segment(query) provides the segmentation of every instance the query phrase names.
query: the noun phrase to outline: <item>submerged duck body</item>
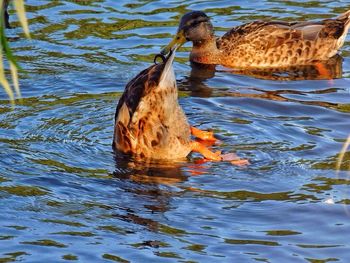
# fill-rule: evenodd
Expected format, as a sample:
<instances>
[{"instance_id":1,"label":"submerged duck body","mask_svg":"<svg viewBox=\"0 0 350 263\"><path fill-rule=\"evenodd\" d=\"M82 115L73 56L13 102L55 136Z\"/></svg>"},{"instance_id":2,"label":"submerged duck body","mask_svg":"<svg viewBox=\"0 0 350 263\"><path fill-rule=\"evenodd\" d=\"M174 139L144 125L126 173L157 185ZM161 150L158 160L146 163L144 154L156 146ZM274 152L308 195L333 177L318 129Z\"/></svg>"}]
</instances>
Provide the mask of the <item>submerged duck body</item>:
<instances>
[{"instance_id":1,"label":"submerged duck body","mask_svg":"<svg viewBox=\"0 0 350 263\"><path fill-rule=\"evenodd\" d=\"M190 56L191 61L204 64L220 64L228 67L237 68L257 68L284 67L313 64L319 61L324 61L334 56L344 43L350 24L350 10L333 19L329 19L313 22L301 22L257 21L235 27L219 38L215 37L213 27L208 16L204 13L200 11L193 11L186 14L181 19L177 34L173 40L161 53L167 53L169 49L175 44L180 45L188 41L193 41L193 47Z\"/></svg>"},{"instance_id":2,"label":"submerged duck body","mask_svg":"<svg viewBox=\"0 0 350 263\"><path fill-rule=\"evenodd\" d=\"M213 152L199 141L192 140L191 135L212 145L216 140L212 132L202 131L189 125L188 121L181 107L178 102L178 95L174 70L172 64L174 58L175 52L171 51L169 55L164 59L163 63L153 65L141 72L128 83L123 94L119 100L115 115L115 121L113 145L114 149L133 156L138 160L148 161L157 160L176 161L184 160L192 151L197 152L203 155L205 159L217 161L228 161L235 165L245 165L249 163L247 160L241 159L233 153L223 154L219 151Z\"/></svg>"},{"instance_id":3,"label":"submerged duck body","mask_svg":"<svg viewBox=\"0 0 350 263\"><path fill-rule=\"evenodd\" d=\"M187 119L183 111L178 102L178 95L175 76L172 64L175 52L174 52L162 63L153 65L141 72L127 84L125 90L118 103L115 118L115 126L113 146L122 152L132 154L141 158L158 159L180 159L184 158L191 152L190 129Z\"/></svg>"}]
</instances>

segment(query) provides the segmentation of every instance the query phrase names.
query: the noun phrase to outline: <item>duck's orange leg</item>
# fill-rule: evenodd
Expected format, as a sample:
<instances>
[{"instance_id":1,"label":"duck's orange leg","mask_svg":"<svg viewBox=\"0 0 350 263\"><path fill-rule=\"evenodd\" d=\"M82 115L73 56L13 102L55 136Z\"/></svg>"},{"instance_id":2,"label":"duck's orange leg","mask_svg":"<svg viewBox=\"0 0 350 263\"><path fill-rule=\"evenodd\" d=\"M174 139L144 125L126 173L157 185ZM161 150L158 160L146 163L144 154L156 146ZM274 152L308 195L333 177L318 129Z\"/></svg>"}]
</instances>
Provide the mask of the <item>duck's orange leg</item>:
<instances>
[{"instance_id":1,"label":"duck's orange leg","mask_svg":"<svg viewBox=\"0 0 350 263\"><path fill-rule=\"evenodd\" d=\"M204 156L207 159L215 161L222 161L221 152L213 152L209 150L209 149L199 142L195 141L192 141L191 143L191 147L192 151L197 152L198 152Z\"/></svg>"},{"instance_id":2,"label":"duck's orange leg","mask_svg":"<svg viewBox=\"0 0 350 263\"><path fill-rule=\"evenodd\" d=\"M215 139L213 132L203 131L199 129L194 127L190 127L191 134L196 137L202 140L211 141L216 141L216 137Z\"/></svg>"},{"instance_id":3,"label":"duck's orange leg","mask_svg":"<svg viewBox=\"0 0 350 263\"><path fill-rule=\"evenodd\" d=\"M319 62L315 63L315 66L320 76L321 76L327 79L332 79L332 76L330 70L326 68L326 67L322 62Z\"/></svg>"}]
</instances>

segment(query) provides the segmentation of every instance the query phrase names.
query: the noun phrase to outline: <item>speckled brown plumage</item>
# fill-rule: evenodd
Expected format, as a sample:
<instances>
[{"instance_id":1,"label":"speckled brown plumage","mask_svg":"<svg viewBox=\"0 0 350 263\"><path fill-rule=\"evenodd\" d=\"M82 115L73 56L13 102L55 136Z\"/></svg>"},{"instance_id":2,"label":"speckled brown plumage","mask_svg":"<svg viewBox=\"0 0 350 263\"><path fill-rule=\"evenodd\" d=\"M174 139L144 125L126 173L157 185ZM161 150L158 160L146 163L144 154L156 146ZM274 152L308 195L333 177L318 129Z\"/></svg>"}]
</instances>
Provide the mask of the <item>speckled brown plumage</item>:
<instances>
[{"instance_id":1,"label":"speckled brown plumage","mask_svg":"<svg viewBox=\"0 0 350 263\"><path fill-rule=\"evenodd\" d=\"M186 157L191 151L190 138L190 127L186 117L178 103L178 95L175 77L172 65L174 55L167 57L166 62L151 66L140 73L128 83L125 90L118 103L115 118L115 125L113 146L121 152L133 154L137 157L144 159L181 159Z\"/></svg>"},{"instance_id":2,"label":"speckled brown plumage","mask_svg":"<svg viewBox=\"0 0 350 263\"><path fill-rule=\"evenodd\" d=\"M209 18L203 12L195 11L189 13L183 16L178 31L177 36L169 46L178 41L184 42L189 41L193 41L193 47L190 56L190 60L196 62L206 64L220 64L228 67L239 68L252 68L285 67L300 65L309 65L319 61L324 61L334 56L344 43L350 24L350 10L334 19L327 19L315 22L269 22L257 21L235 27L219 38L215 37Z\"/></svg>"}]
</instances>

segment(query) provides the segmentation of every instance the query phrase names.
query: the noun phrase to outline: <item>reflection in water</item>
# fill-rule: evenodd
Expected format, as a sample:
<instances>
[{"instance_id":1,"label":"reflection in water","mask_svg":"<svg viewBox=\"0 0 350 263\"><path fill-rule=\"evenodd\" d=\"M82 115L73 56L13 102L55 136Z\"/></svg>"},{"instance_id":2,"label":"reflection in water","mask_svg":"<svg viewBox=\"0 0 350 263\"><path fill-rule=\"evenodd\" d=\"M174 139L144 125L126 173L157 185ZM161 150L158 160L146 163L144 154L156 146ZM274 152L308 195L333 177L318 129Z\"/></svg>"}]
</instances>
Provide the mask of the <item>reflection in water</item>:
<instances>
[{"instance_id":1,"label":"reflection in water","mask_svg":"<svg viewBox=\"0 0 350 263\"><path fill-rule=\"evenodd\" d=\"M117 152L115 152L115 157L116 169L113 174L116 177L122 179L129 179L135 182L151 184L174 184L186 180L186 176L183 175L181 168L181 163L171 162L143 162L135 159L131 156Z\"/></svg>"},{"instance_id":2,"label":"reflection in water","mask_svg":"<svg viewBox=\"0 0 350 263\"><path fill-rule=\"evenodd\" d=\"M154 1L107 0L91 1L28 1L26 6L32 34L32 40L23 39L14 16L11 30L6 32L26 74L21 74L23 100L12 111L3 93L0 102L0 251L0 262L24 261L59 262L74 260L81 262L244 262L349 261L350 216L343 209L349 207L349 149L345 154L337 177L335 171L337 156L345 139L349 134L349 98L350 48L348 35L341 53L344 63L339 59L327 65L334 80L319 80L318 71L312 68L287 72L230 72L220 66L189 67L187 47L179 50L175 64L177 76L183 76L179 88L186 91L180 101L190 121L205 129L212 128L222 143L219 148L228 152L237 151L253 161L247 168L234 167L227 163L196 163L194 155L189 162L173 164L144 164L124 156L114 156L111 150L115 106L128 80L153 60L153 56L169 41L170 33L175 32L181 15L190 10L203 10L216 19L217 29L221 31L240 23L263 19L308 21L314 18L328 18L350 9L346 1L241 1L238 7L231 1Z\"/></svg>"},{"instance_id":3,"label":"reflection in water","mask_svg":"<svg viewBox=\"0 0 350 263\"><path fill-rule=\"evenodd\" d=\"M211 97L213 92L213 89L205 84L204 82L209 79L213 78L215 75L216 69L216 65L210 65L200 64L193 62L191 62L191 72L189 76L184 78L178 85L179 90L189 91L191 92L191 96L206 97Z\"/></svg>"},{"instance_id":4,"label":"reflection in water","mask_svg":"<svg viewBox=\"0 0 350 263\"><path fill-rule=\"evenodd\" d=\"M143 162L139 160L135 160L132 156L118 152L114 152L116 168L113 174L114 177L122 180L123 190L129 193L133 193L140 204L143 204L144 208L152 213L164 213L169 210L172 196L177 195L166 187L171 186L185 181L187 177L183 174L181 163L153 161L154 162ZM137 211L130 210L125 214L118 214L114 216L119 219L146 227L149 231L159 231L161 227L160 223L154 220L145 217ZM151 202L145 202L148 198Z\"/></svg>"},{"instance_id":5,"label":"reflection in water","mask_svg":"<svg viewBox=\"0 0 350 263\"><path fill-rule=\"evenodd\" d=\"M343 58L339 55L335 55L327 61L323 61L318 63L314 65L294 66L285 68L276 68L264 69L236 70L230 71L234 74L246 75L257 78L269 80L287 81L306 80L313 80L336 79L342 77L342 64Z\"/></svg>"},{"instance_id":6,"label":"reflection in water","mask_svg":"<svg viewBox=\"0 0 350 263\"><path fill-rule=\"evenodd\" d=\"M217 71L229 72L233 74L245 75L256 78L270 80L286 81L307 80L317 80L336 79L342 77L342 63L343 59L340 55L336 55L326 62L320 62L316 65L312 65L296 66L284 68L251 69L237 70L228 69L222 70L217 70L215 65L208 65L191 62L191 71L190 76L186 78L182 83L183 87L192 86L197 86L196 90L190 90L193 92L198 92L198 84L214 77ZM204 86L202 88L202 95L206 94Z\"/></svg>"},{"instance_id":7,"label":"reflection in water","mask_svg":"<svg viewBox=\"0 0 350 263\"><path fill-rule=\"evenodd\" d=\"M216 72L221 72L216 69L216 65L207 65L191 62L191 72L189 76L184 78L178 85L180 90L186 91L190 91L191 96L196 97L234 97L257 98L277 101L296 102L307 105L316 105L329 108L337 108L339 104L322 101L306 101L294 99L283 95L327 94L336 92L337 88L329 88L321 90L311 91L300 91L292 89L274 90L266 90L259 88L247 88L253 92L251 93L245 93L220 90L208 86L205 82L209 79L214 78ZM342 77L342 57L337 55L317 66L313 65L295 66L283 69L277 68L249 70L232 70L228 71L224 70L223 72L242 75L246 75L252 77L270 80L283 81L308 80L319 80L326 79L330 80Z\"/></svg>"}]
</instances>

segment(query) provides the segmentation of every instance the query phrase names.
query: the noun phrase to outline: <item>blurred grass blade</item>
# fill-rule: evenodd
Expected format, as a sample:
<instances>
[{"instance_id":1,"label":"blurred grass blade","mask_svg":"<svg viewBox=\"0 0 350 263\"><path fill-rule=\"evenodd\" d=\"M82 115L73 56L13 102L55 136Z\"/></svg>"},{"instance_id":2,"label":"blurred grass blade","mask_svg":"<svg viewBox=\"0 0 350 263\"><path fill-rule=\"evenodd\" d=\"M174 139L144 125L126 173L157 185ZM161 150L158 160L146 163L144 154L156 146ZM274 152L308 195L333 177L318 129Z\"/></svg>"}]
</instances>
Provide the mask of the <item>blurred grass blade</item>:
<instances>
[{"instance_id":1,"label":"blurred grass blade","mask_svg":"<svg viewBox=\"0 0 350 263\"><path fill-rule=\"evenodd\" d=\"M4 58L6 58L9 64L10 69L13 83L14 91L19 98L21 95L19 86L18 71L20 68L15 58L9 45L6 37L4 16L5 12L4 8L7 8L9 1L0 0L0 6L1 10L0 15L0 61L0 85L2 85L5 91L8 95L10 99L12 105L14 105L14 93L9 83L6 78L4 67ZM30 38L29 28L26 16L25 9L24 0L13 0L13 5L15 9L19 20L25 34L27 38Z\"/></svg>"},{"instance_id":2,"label":"blurred grass blade","mask_svg":"<svg viewBox=\"0 0 350 263\"><path fill-rule=\"evenodd\" d=\"M6 78L4 69L3 60L3 53L1 49L0 50L0 83L3 87L5 91L8 95L10 99L12 105L14 105L14 95L12 90Z\"/></svg>"},{"instance_id":3,"label":"blurred grass blade","mask_svg":"<svg viewBox=\"0 0 350 263\"><path fill-rule=\"evenodd\" d=\"M13 1L14 5L15 10L16 8L17 15L22 26L24 32L27 38L30 38L30 36L28 24L25 11L24 1L22 0L15 0Z\"/></svg>"},{"instance_id":4,"label":"blurred grass blade","mask_svg":"<svg viewBox=\"0 0 350 263\"><path fill-rule=\"evenodd\" d=\"M10 47L7 40L5 32L4 21L2 18L0 21L0 36L1 46L5 53L6 57L9 61L11 61L15 64L18 69L19 67L19 65L17 63L15 58L14 57Z\"/></svg>"},{"instance_id":5,"label":"blurred grass blade","mask_svg":"<svg viewBox=\"0 0 350 263\"><path fill-rule=\"evenodd\" d=\"M0 13L0 83L9 97L12 105L14 105L14 95L9 83L6 78L5 73L3 59L3 50L5 50L5 53L7 57L6 46L6 42L7 42L4 29L5 28L4 23L4 11L3 13L4 4L3 0L1 0L0 3L1 12Z\"/></svg>"},{"instance_id":6,"label":"blurred grass blade","mask_svg":"<svg viewBox=\"0 0 350 263\"><path fill-rule=\"evenodd\" d=\"M336 165L336 170L339 171L341 167L341 164L344 158L346 152L350 145L350 135L349 135L346 141L343 146L341 151L340 151L338 159Z\"/></svg>"},{"instance_id":7,"label":"blurred grass blade","mask_svg":"<svg viewBox=\"0 0 350 263\"><path fill-rule=\"evenodd\" d=\"M10 67L12 78L13 85L17 96L20 97L21 97L21 94L19 86L18 73L17 67L11 60L10 62Z\"/></svg>"}]
</instances>

